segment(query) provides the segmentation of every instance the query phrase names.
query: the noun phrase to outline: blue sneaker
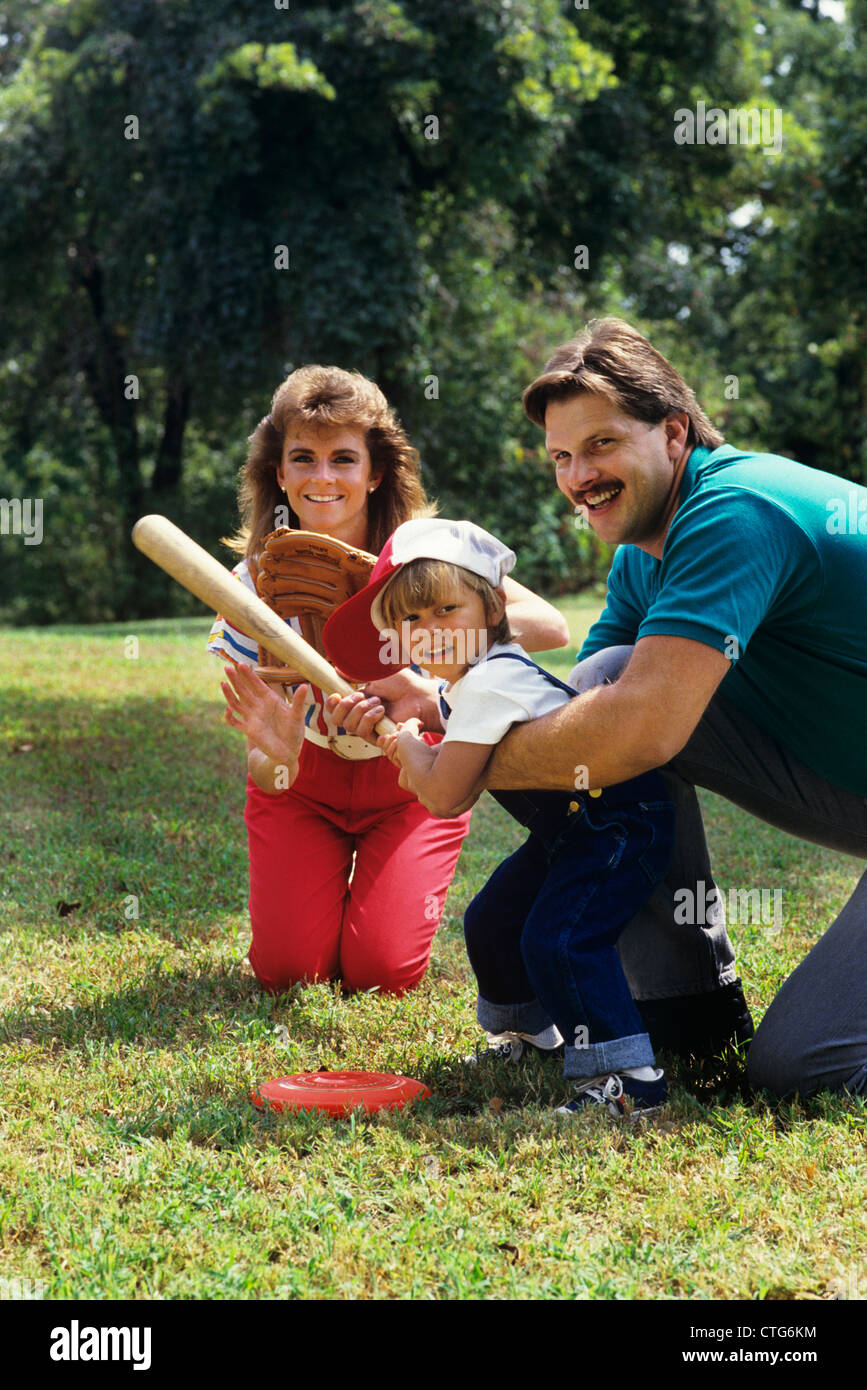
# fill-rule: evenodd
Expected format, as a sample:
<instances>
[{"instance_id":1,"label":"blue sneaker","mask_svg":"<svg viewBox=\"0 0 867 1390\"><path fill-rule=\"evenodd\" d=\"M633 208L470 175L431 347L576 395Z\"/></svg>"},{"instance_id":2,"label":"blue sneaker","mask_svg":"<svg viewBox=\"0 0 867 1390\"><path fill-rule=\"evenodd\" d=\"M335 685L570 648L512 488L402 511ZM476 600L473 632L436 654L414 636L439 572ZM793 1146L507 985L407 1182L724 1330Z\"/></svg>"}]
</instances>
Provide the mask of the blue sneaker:
<instances>
[{"instance_id":1,"label":"blue sneaker","mask_svg":"<svg viewBox=\"0 0 867 1390\"><path fill-rule=\"evenodd\" d=\"M582 1112L588 1105L605 1105L611 1114L623 1118L640 1119L656 1112L664 1105L668 1097L668 1090L663 1071L657 1069L655 1078L651 1080L639 1080L626 1072L595 1077L574 1086L575 1098L557 1109L556 1114L567 1116ZM631 1111L627 1103L631 1101Z\"/></svg>"}]
</instances>

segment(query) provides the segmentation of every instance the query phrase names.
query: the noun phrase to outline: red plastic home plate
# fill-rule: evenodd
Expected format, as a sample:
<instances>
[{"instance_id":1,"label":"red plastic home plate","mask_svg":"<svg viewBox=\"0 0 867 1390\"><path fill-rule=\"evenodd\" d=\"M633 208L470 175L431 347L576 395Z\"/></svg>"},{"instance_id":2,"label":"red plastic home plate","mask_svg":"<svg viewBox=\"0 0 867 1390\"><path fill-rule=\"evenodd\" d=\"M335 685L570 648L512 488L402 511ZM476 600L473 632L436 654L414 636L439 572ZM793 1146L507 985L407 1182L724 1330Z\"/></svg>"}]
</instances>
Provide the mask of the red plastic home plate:
<instances>
[{"instance_id":1,"label":"red plastic home plate","mask_svg":"<svg viewBox=\"0 0 867 1390\"><path fill-rule=\"evenodd\" d=\"M417 1099L429 1097L432 1093L424 1083L402 1075L354 1071L320 1071L289 1075L265 1082L250 1097L258 1108L318 1110L333 1115L343 1115L358 1107L371 1113L383 1108L396 1110Z\"/></svg>"}]
</instances>

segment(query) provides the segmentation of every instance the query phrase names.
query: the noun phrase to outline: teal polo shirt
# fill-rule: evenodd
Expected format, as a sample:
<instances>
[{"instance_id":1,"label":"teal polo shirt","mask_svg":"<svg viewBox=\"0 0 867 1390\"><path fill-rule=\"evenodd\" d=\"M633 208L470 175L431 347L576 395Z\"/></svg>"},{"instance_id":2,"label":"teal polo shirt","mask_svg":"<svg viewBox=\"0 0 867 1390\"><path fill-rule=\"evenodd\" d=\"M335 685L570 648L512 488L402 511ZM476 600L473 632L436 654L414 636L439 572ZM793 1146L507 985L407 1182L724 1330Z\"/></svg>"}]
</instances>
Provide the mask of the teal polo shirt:
<instances>
[{"instance_id":1,"label":"teal polo shirt","mask_svg":"<svg viewBox=\"0 0 867 1390\"><path fill-rule=\"evenodd\" d=\"M803 762L841 788L867 796L867 488L776 455L744 452L725 444L714 450L697 446L687 461L678 505L659 561L630 543L617 548L609 578L606 607L581 648L582 658L603 648L653 635L682 636L712 647L730 658L732 666L719 687L722 695Z\"/></svg>"}]
</instances>

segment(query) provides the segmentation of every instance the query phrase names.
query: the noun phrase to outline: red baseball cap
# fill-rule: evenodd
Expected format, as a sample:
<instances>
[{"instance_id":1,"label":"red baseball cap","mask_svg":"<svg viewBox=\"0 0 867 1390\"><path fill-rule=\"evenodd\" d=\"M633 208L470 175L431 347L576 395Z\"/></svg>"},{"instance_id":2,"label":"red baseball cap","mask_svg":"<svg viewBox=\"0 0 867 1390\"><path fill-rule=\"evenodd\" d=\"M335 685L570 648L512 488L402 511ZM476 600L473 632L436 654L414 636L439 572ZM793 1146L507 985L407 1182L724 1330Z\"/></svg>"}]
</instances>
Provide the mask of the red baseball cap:
<instances>
[{"instance_id":1,"label":"red baseball cap","mask_svg":"<svg viewBox=\"0 0 867 1390\"><path fill-rule=\"evenodd\" d=\"M484 578L494 587L501 587L503 579L516 563L516 554L487 531L467 520L454 521L441 518L421 518L401 524L386 542L366 586L334 610L323 629L323 643L329 659L353 681L370 681L396 673L409 663L389 661L388 648L380 635L386 628L381 606L383 591L403 565L415 559L436 559L461 567Z\"/></svg>"}]
</instances>

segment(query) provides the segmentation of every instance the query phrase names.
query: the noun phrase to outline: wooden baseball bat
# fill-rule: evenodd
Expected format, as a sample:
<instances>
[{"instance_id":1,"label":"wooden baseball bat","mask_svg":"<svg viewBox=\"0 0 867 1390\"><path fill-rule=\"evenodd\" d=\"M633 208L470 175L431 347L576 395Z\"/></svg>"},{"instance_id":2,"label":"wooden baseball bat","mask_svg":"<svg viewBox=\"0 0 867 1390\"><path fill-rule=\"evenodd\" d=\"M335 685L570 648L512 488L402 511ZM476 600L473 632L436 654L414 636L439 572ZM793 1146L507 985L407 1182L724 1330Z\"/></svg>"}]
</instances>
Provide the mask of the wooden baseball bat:
<instances>
[{"instance_id":1,"label":"wooden baseball bat","mask_svg":"<svg viewBox=\"0 0 867 1390\"><path fill-rule=\"evenodd\" d=\"M179 528L161 514L150 514L140 519L133 528L132 537L135 546L209 607L223 616L326 693L349 694L356 689L339 675L332 665L286 623L257 595L250 590ZM377 734L389 734L397 731L394 722L385 716L376 726Z\"/></svg>"}]
</instances>

